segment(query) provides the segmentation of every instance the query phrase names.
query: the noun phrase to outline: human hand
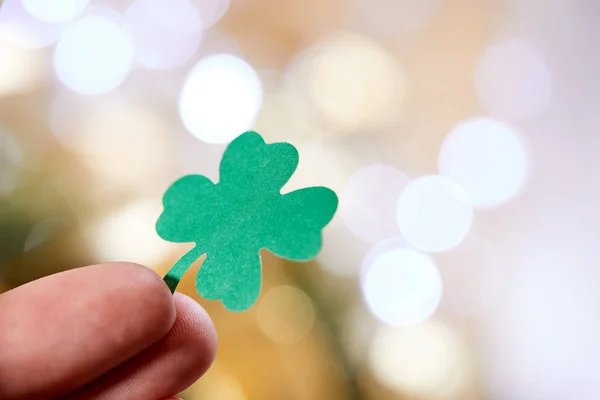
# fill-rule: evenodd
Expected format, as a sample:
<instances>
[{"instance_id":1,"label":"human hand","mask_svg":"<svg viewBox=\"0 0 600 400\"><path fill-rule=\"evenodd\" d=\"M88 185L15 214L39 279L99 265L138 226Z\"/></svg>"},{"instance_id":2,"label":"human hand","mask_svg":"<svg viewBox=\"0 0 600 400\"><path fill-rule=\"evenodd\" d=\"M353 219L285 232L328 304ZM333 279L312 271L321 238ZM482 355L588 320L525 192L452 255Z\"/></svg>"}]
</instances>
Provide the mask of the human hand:
<instances>
[{"instance_id":1,"label":"human hand","mask_svg":"<svg viewBox=\"0 0 600 400\"><path fill-rule=\"evenodd\" d=\"M195 301L179 293L172 295L160 277L149 269L134 264L111 263L70 270L37 280L0 295L0 400L42 399L95 400L107 399L130 400L164 400L185 389L203 375L212 362L216 351L216 334L209 316Z\"/></svg>"}]
</instances>

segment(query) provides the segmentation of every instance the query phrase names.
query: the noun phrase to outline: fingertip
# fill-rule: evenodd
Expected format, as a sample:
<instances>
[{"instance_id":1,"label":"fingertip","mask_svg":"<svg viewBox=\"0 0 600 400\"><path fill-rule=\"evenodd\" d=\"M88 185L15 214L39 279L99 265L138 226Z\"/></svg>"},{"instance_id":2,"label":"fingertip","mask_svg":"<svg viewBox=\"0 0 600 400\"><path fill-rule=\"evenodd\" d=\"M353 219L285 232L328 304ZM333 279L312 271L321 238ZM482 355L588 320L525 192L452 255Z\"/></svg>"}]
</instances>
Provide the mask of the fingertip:
<instances>
[{"instance_id":1,"label":"fingertip","mask_svg":"<svg viewBox=\"0 0 600 400\"><path fill-rule=\"evenodd\" d=\"M166 285L155 272L138 264L126 263L109 263L73 269L34 281L3 294L0 312L0 326L11 327L0 331L0 348L7 349L0 360L0 386L5 397L55 396L69 391L94 379L153 345L165 337L174 325L176 317L176 306ZM47 360L52 360L52 370L47 369Z\"/></svg>"},{"instance_id":2,"label":"fingertip","mask_svg":"<svg viewBox=\"0 0 600 400\"><path fill-rule=\"evenodd\" d=\"M173 298L177 312L176 321L170 333L174 339L179 342L182 352L188 355L184 358L190 363L189 367L195 372L195 376L198 377L205 373L212 363L216 355L218 341L215 327L210 317L203 307L194 300L187 296L181 293L175 293Z\"/></svg>"},{"instance_id":3,"label":"fingertip","mask_svg":"<svg viewBox=\"0 0 600 400\"><path fill-rule=\"evenodd\" d=\"M107 263L94 266L105 270L109 270L126 286L122 289L128 292L128 297L136 300L140 306L144 308L144 314L146 314L146 323L155 327L156 331L162 332L161 336L167 333L174 324L176 316L176 310L172 295L164 281L156 272L149 268L139 264L126 262L121 262L117 263Z\"/></svg>"},{"instance_id":4,"label":"fingertip","mask_svg":"<svg viewBox=\"0 0 600 400\"><path fill-rule=\"evenodd\" d=\"M70 400L88 399L107 400L117 398L139 399L152 398L171 399L173 395L186 389L207 371L215 357L217 342L214 326L206 311L192 299L180 293L175 293L173 299L176 309L176 320L168 334L156 344L103 377L69 397Z\"/></svg>"}]
</instances>

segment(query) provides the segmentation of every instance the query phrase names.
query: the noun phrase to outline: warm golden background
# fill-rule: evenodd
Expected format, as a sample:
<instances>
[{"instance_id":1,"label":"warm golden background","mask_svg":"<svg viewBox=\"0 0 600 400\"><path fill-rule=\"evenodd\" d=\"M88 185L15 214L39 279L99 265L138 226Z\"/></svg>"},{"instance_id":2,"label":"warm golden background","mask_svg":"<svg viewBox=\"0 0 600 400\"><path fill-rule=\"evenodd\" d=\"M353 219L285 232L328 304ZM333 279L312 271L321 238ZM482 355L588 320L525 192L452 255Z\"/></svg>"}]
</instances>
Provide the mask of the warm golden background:
<instances>
[{"instance_id":1,"label":"warm golden background","mask_svg":"<svg viewBox=\"0 0 600 400\"><path fill-rule=\"evenodd\" d=\"M584 400L600 398L600 252L599 247L600 97L600 2L590 0L5 0L0 11L0 283L5 290L53 272L101 261L137 261L163 274L189 247L162 242L153 230L161 208L161 194L173 179L192 171L218 179L218 161L227 142L246 129L256 129L269 141L291 141L300 151L300 167L287 188L324 184L337 190L341 210L325 231L323 252L313 263L293 264L264 253L264 287L257 305L240 315L195 296L192 270L179 287L199 301L214 319L221 345L212 370L182 396L187 400L406 400Z\"/></svg>"}]
</instances>

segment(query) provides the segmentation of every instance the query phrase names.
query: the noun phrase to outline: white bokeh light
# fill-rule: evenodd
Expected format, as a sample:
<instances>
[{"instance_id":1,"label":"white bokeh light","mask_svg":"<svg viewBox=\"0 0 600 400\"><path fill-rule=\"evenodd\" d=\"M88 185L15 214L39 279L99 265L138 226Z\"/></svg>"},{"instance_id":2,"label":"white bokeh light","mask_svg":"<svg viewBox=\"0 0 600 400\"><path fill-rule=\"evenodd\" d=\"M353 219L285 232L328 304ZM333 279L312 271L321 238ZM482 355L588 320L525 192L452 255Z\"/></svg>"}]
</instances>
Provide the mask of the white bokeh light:
<instances>
[{"instance_id":1,"label":"white bokeh light","mask_svg":"<svg viewBox=\"0 0 600 400\"><path fill-rule=\"evenodd\" d=\"M51 23L45 22L35 18L25 10L20 0L5 0L0 9L0 35L3 39L16 45L28 48L41 48L55 43L59 38L63 28L63 24Z\"/></svg>"},{"instance_id":2,"label":"white bokeh light","mask_svg":"<svg viewBox=\"0 0 600 400\"><path fill-rule=\"evenodd\" d=\"M405 397L438 400L465 399L470 397L468 393L473 376L473 365L471 356L466 345L458 333L439 321L432 319L420 325L408 328L381 327L375 332L369 350L369 364L377 380L389 388L402 393L408 392L413 395Z\"/></svg>"},{"instance_id":3,"label":"white bokeh light","mask_svg":"<svg viewBox=\"0 0 600 400\"><path fill-rule=\"evenodd\" d=\"M262 98L262 87L258 76L254 69L242 59L226 54L217 54L203 59L196 64L187 77L179 98L179 112L184 125L196 138L209 143L226 143L250 128L260 109Z\"/></svg>"},{"instance_id":4,"label":"white bokeh light","mask_svg":"<svg viewBox=\"0 0 600 400\"><path fill-rule=\"evenodd\" d=\"M197 10L189 0L174 0L169 2L154 0L137 0L131 4L125 13L126 23L132 32L135 44L135 61L145 67L155 69L172 69L183 65L195 54L199 47L203 34L202 34L200 17Z\"/></svg>"},{"instance_id":5,"label":"white bokeh light","mask_svg":"<svg viewBox=\"0 0 600 400\"><path fill-rule=\"evenodd\" d=\"M373 314L382 321L390 325L399 326L411 326L422 322L434 313L440 301L442 293L442 282L434 261L429 257L413 249L405 248L399 248L384 253L375 259L362 277L362 289L365 300Z\"/></svg>"},{"instance_id":6,"label":"white bokeh light","mask_svg":"<svg viewBox=\"0 0 600 400\"><path fill-rule=\"evenodd\" d=\"M340 197L340 214L349 230L358 237L371 244L400 234L394 217L399 196L410 181L409 177L400 170L390 165L380 164L373 164L360 169L352 175Z\"/></svg>"},{"instance_id":7,"label":"white bokeh light","mask_svg":"<svg viewBox=\"0 0 600 400\"><path fill-rule=\"evenodd\" d=\"M430 252L436 252L448 250L458 245L467 235L472 224L473 212L469 197L465 190L456 182L448 178L437 175L430 175L416 179L409 184L399 198L396 217L403 237L412 245L420 250Z\"/></svg>"},{"instance_id":8,"label":"white bokeh light","mask_svg":"<svg viewBox=\"0 0 600 400\"><path fill-rule=\"evenodd\" d=\"M20 0L27 11L40 20L48 22L66 22L71 20L83 12L89 3L89 0Z\"/></svg>"},{"instance_id":9,"label":"white bokeh light","mask_svg":"<svg viewBox=\"0 0 600 400\"><path fill-rule=\"evenodd\" d=\"M80 19L65 29L54 53L54 67L60 81L70 89L81 94L90 95L104 94L117 88L127 77L131 69L134 48L131 36L119 23L100 15L89 15Z\"/></svg>"},{"instance_id":10,"label":"white bokeh light","mask_svg":"<svg viewBox=\"0 0 600 400\"><path fill-rule=\"evenodd\" d=\"M489 118L480 117L463 121L450 131L441 147L438 160L439 173L452 179L460 184L467 192L474 207L492 207L497 206L513 198L523 186L528 174L528 165L526 151L515 129L505 123Z\"/></svg>"},{"instance_id":11,"label":"white bokeh light","mask_svg":"<svg viewBox=\"0 0 600 400\"><path fill-rule=\"evenodd\" d=\"M398 236L381 241L374 245L369 249L365 253L360 264L360 276L363 277L368 271L371 266L379 256L390 251L403 248L411 248L404 238Z\"/></svg>"},{"instance_id":12,"label":"white bokeh light","mask_svg":"<svg viewBox=\"0 0 600 400\"><path fill-rule=\"evenodd\" d=\"M475 83L477 94L481 103L491 115L511 120L523 120L535 118L545 111L551 99L553 90L553 80L549 68L544 60L536 50L526 42L514 39L491 46L483 54L478 63L475 78Z\"/></svg>"}]
</instances>

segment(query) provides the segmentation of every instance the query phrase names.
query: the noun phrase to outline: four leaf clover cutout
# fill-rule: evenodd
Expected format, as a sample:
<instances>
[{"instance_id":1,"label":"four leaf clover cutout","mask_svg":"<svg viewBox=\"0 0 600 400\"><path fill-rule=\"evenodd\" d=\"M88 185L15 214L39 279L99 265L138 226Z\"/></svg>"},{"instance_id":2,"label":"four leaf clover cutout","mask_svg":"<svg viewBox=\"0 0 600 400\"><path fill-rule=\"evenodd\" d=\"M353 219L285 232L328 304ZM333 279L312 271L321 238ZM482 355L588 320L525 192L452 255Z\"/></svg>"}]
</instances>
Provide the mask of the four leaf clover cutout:
<instances>
[{"instance_id":1,"label":"four leaf clover cutout","mask_svg":"<svg viewBox=\"0 0 600 400\"><path fill-rule=\"evenodd\" d=\"M296 148L288 143L267 144L257 132L245 132L232 141L225 151L220 164L220 178L216 184L203 175L187 175L174 182L165 193L163 199L164 210L157 221L156 229L159 236L168 241L182 243L195 243L194 247L171 268L164 279L173 293L183 275L193 262L206 253L206 258L200 268L196 278L196 287L199 294L206 299L219 300L231 311L244 311L253 305L258 297L261 286L261 270L260 249L266 249L280 257L297 261L307 261L316 257L322 246L322 229L332 220L338 205L338 198L332 190L324 187L309 187L283 194L281 190L297 168L299 157Z\"/></svg>"}]
</instances>

